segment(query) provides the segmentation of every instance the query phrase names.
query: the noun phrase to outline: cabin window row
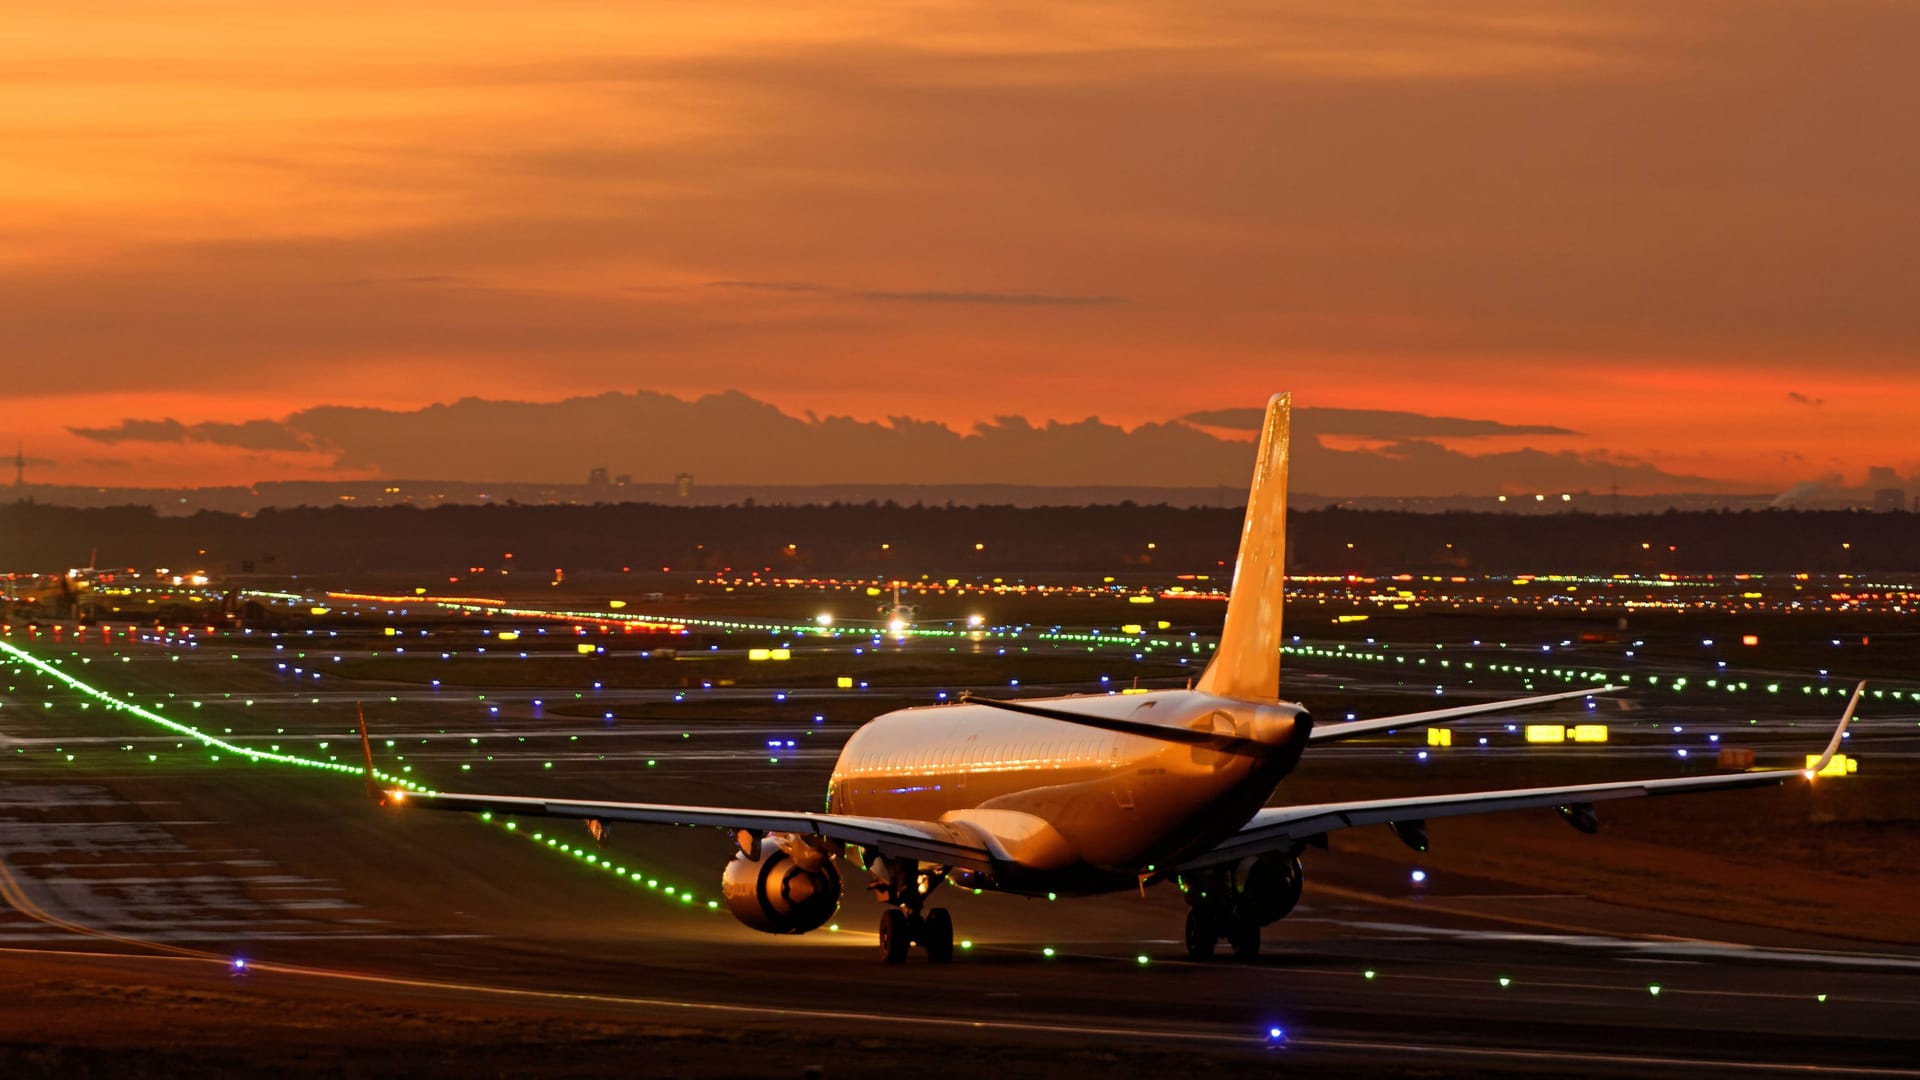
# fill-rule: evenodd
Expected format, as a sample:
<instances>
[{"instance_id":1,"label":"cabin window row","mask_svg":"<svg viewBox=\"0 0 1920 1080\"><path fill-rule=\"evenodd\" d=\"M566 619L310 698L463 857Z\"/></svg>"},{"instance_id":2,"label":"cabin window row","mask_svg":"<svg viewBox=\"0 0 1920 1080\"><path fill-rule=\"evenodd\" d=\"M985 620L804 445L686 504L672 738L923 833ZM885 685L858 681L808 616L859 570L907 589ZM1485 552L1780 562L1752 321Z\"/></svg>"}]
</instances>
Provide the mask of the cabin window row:
<instances>
[{"instance_id":1,"label":"cabin window row","mask_svg":"<svg viewBox=\"0 0 1920 1080\"><path fill-rule=\"evenodd\" d=\"M861 755L852 768L854 773L895 775L917 773L977 772L1017 768L1086 766L1099 764L1109 755L1111 744L1104 739L1089 739L983 746L976 744L953 745L898 752Z\"/></svg>"}]
</instances>

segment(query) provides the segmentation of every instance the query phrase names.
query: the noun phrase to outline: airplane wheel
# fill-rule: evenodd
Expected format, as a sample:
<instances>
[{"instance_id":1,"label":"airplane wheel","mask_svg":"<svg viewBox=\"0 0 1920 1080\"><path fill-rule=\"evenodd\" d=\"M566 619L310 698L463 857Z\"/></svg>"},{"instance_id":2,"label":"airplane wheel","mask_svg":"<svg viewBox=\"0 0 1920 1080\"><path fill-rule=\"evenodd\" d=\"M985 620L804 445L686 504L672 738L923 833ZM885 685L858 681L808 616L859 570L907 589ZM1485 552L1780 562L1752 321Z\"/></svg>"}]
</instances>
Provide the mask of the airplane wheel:
<instances>
[{"instance_id":1,"label":"airplane wheel","mask_svg":"<svg viewBox=\"0 0 1920 1080\"><path fill-rule=\"evenodd\" d=\"M890 908L882 914L879 930L879 939L885 962L892 964L905 963L911 944L911 938L906 915L898 909Z\"/></svg>"},{"instance_id":2,"label":"airplane wheel","mask_svg":"<svg viewBox=\"0 0 1920 1080\"><path fill-rule=\"evenodd\" d=\"M953 955L953 925L949 912L943 908L935 908L927 913L920 941L926 949L930 962L940 964L951 962Z\"/></svg>"},{"instance_id":3,"label":"airplane wheel","mask_svg":"<svg viewBox=\"0 0 1920 1080\"><path fill-rule=\"evenodd\" d=\"M1242 916L1235 916L1231 921L1227 931L1227 936L1233 955L1237 960L1250 961L1258 957L1261 944L1261 926L1253 919Z\"/></svg>"},{"instance_id":4,"label":"airplane wheel","mask_svg":"<svg viewBox=\"0 0 1920 1080\"><path fill-rule=\"evenodd\" d=\"M1218 924L1211 913L1202 908L1189 908L1185 930L1185 945L1188 956L1195 961L1209 960L1213 957L1219 934Z\"/></svg>"}]
</instances>

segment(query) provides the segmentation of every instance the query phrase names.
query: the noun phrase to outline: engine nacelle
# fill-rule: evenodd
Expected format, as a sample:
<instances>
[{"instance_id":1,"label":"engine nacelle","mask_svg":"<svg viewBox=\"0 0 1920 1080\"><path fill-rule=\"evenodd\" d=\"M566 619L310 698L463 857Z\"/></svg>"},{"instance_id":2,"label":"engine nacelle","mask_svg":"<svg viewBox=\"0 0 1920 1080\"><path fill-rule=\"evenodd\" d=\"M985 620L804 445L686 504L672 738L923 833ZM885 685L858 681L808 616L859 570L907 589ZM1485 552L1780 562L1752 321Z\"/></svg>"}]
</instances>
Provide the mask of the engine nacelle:
<instances>
[{"instance_id":1,"label":"engine nacelle","mask_svg":"<svg viewBox=\"0 0 1920 1080\"><path fill-rule=\"evenodd\" d=\"M766 933L787 934L806 933L824 924L836 913L842 890L840 877L831 859L821 855L810 868L797 862L777 840L771 837L759 841L757 861L737 852L725 869L722 879L722 896L733 915L746 926Z\"/></svg>"},{"instance_id":2,"label":"engine nacelle","mask_svg":"<svg viewBox=\"0 0 1920 1080\"><path fill-rule=\"evenodd\" d=\"M1299 858L1283 855L1266 855L1242 860L1232 868L1232 877L1237 909L1263 926L1277 921L1290 913L1301 897L1304 885L1304 871Z\"/></svg>"}]
</instances>

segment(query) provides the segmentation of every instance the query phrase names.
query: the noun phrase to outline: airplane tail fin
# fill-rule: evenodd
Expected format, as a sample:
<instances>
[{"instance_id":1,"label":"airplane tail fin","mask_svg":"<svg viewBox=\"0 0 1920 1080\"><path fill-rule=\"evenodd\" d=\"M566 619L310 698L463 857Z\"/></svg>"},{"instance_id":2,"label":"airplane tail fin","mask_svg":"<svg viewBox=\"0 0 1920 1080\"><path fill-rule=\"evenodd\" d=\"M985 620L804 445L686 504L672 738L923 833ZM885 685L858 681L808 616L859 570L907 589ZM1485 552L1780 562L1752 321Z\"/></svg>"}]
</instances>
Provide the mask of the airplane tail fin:
<instances>
[{"instance_id":1,"label":"airplane tail fin","mask_svg":"<svg viewBox=\"0 0 1920 1080\"><path fill-rule=\"evenodd\" d=\"M1290 437L1291 394L1275 394L1268 403L1222 635L1213 659L1194 685L1196 691L1244 700L1268 702L1278 699L1284 577L1286 510Z\"/></svg>"},{"instance_id":2,"label":"airplane tail fin","mask_svg":"<svg viewBox=\"0 0 1920 1080\"><path fill-rule=\"evenodd\" d=\"M386 806L389 800L387 791L381 787L377 778L363 704L356 702L359 732L364 762L364 787L370 798L379 806Z\"/></svg>"}]
</instances>

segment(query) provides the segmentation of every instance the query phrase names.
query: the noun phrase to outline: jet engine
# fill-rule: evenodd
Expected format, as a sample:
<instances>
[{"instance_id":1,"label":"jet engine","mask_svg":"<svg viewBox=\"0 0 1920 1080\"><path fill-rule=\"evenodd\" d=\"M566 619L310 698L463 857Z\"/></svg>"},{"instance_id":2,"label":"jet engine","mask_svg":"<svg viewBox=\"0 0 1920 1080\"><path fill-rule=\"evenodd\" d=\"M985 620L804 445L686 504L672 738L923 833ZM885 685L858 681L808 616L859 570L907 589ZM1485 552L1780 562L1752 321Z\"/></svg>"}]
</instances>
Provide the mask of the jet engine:
<instances>
[{"instance_id":1,"label":"jet engine","mask_svg":"<svg viewBox=\"0 0 1920 1080\"><path fill-rule=\"evenodd\" d=\"M826 923L837 910L842 890L840 877L829 855L796 842L799 860L774 837L765 837L757 843L757 858L748 858L744 851L736 853L725 869L722 879L722 896L733 915L746 926L766 933L787 934L806 933Z\"/></svg>"},{"instance_id":2,"label":"jet engine","mask_svg":"<svg viewBox=\"0 0 1920 1080\"><path fill-rule=\"evenodd\" d=\"M1277 921L1289 914L1301 897L1304 884L1304 872L1299 858L1285 855L1266 855L1242 860L1232 868L1232 882L1237 910L1264 926Z\"/></svg>"}]
</instances>

